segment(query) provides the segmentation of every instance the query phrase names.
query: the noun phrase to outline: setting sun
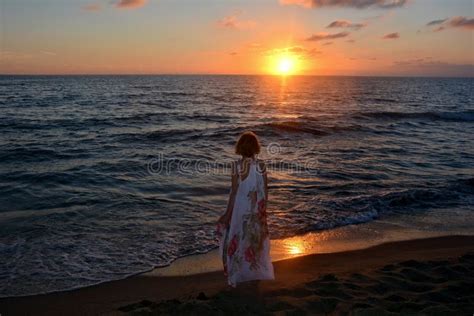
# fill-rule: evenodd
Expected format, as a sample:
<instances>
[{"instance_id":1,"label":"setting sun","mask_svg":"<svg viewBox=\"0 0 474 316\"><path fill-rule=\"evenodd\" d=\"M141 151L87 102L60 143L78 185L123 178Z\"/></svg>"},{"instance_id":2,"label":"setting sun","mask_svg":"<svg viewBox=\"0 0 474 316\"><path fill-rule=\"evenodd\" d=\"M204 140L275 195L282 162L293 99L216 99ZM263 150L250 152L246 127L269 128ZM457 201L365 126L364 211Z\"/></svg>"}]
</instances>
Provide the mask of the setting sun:
<instances>
[{"instance_id":1,"label":"setting sun","mask_svg":"<svg viewBox=\"0 0 474 316\"><path fill-rule=\"evenodd\" d=\"M282 76L295 75L299 73L304 70L304 62L299 55L293 53L294 47L286 47L284 48L276 48L272 49L270 53L267 57L265 63L265 69L264 71L270 74Z\"/></svg>"},{"instance_id":2,"label":"setting sun","mask_svg":"<svg viewBox=\"0 0 474 316\"><path fill-rule=\"evenodd\" d=\"M474 284L474 45L474 0L180 0L0 0L0 259L0 304L0 316L126 313L166 314L222 314L235 309L252 314L396 314L474 314L474 291L467 292L467 284Z\"/></svg>"},{"instance_id":3,"label":"setting sun","mask_svg":"<svg viewBox=\"0 0 474 316\"><path fill-rule=\"evenodd\" d=\"M296 64L295 60L296 59L291 56L282 56L277 59L276 68L276 73L282 75L289 75L293 73L294 73Z\"/></svg>"},{"instance_id":4,"label":"setting sun","mask_svg":"<svg viewBox=\"0 0 474 316\"><path fill-rule=\"evenodd\" d=\"M287 57L282 57L278 62L278 68L277 66L278 73L283 74L288 74L293 70L294 66L293 60Z\"/></svg>"}]
</instances>

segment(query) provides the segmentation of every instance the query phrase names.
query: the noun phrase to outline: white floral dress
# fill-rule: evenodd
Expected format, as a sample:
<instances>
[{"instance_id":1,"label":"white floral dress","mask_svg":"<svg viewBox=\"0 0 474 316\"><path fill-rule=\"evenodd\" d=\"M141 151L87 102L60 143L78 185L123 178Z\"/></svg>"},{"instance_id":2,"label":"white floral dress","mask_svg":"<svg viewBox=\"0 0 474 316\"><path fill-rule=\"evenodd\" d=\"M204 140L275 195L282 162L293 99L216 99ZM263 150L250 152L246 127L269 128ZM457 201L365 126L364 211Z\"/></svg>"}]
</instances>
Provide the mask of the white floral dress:
<instances>
[{"instance_id":1,"label":"white floral dress","mask_svg":"<svg viewBox=\"0 0 474 316\"><path fill-rule=\"evenodd\" d=\"M228 278L228 284L235 287L237 283L253 280L257 280L274 279L274 274L273 267L270 256L270 245L267 222L264 180L263 176L259 169L257 160L251 160L248 175L243 181L240 176L242 167L240 159L236 164L239 177L238 187L229 227L227 229L220 225L218 227L218 234L220 241L220 246L219 248L224 267L224 273Z\"/></svg>"}]
</instances>

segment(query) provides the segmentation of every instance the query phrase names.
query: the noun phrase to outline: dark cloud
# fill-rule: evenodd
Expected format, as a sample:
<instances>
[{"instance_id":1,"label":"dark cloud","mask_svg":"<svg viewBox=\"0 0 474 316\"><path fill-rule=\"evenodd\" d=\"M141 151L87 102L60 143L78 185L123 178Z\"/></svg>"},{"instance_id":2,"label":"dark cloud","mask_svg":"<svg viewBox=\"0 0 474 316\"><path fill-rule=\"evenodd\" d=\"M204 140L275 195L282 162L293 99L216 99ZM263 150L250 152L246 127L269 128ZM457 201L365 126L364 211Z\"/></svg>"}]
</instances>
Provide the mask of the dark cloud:
<instances>
[{"instance_id":1,"label":"dark cloud","mask_svg":"<svg viewBox=\"0 0 474 316\"><path fill-rule=\"evenodd\" d=\"M351 7L359 9L363 9L371 7L379 8L384 9L389 9L404 6L409 0L280 0L280 4L287 5L297 5L309 8L334 7Z\"/></svg>"},{"instance_id":2,"label":"dark cloud","mask_svg":"<svg viewBox=\"0 0 474 316\"><path fill-rule=\"evenodd\" d=\"M444 23L447 19L448 21L447 17L446 19L442 19L430 21L430 22L425 25L429 26L432 26Z\"/></svg>"},{"instance_id":3,"label":"dark cloud","mask_svg":"<svg viewBox=\"0 0 474 316\"><path fill-rule=\"evenodd\" d=\"M436 32L442 31L448 28L457 28L467 30L474 30L474 18L470 18L461 16L458 16L450 18L435 20L430 22L425 25L429 27L432 26L439 26L435 28L434 27L433 31Z\"/></svg>"},{"instance_id":4,"label":"dark cloud","mask_svg":"<svg viewBox=\"0 0 474 316\"><path fill-rule=\"evenodd\" d=\"M342 32L338 33L331 34L325 33L320 33L314 34L311 36L305 39L307 41L318 41L335 39L347 37L347 36L351 34L348 32Z\"/></svg>"},{"instance_id":5,"label":"dark cloud","mask_svg":"<svg viewBox=\"0 0 474 316\"><path fill-rule=\"evenodd\" d=\"M382 38L385 39L396 39L400 38L400 37L399 33L395 32L394 33L390 33L383 36Z\"/></svg>"},{"instance_id":6,"label":"dark cloud","mask_svg":"<svg viewBox=\"0 0 474 316\"><path fill-rule=\"evenodd\" d=\"M351 21L345 20L336 20L329 24L326 28L350 28L356 30L358 30L368 25L365 23L352 23Z\"/></svg>"},{"instance_id":7,"label":"dark cloud","mask_svg":"<svg viewBox=\"0 0 474 316\"><path fill-rule=\"evenodd\" d=\"M430 60L428 61L427 59L423 58L418 58L416 59L406 60L402 60L394 61L394 65L399 66L413 66L420 65L424 64L431 63L433 62Z\"/></svg>"}]
</instances>

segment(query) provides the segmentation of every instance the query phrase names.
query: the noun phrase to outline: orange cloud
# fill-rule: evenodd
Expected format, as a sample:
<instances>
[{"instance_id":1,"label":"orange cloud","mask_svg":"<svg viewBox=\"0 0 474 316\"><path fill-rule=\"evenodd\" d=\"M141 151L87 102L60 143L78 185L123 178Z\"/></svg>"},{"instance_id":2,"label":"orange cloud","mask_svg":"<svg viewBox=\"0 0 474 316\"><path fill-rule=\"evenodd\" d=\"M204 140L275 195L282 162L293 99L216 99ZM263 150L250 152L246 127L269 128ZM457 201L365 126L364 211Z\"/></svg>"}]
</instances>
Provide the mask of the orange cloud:
<instances>
[{"instance_id":1,"label":"orange cloud","mask_svg":"<svg viewBox=\"0 0 474 316\"><path fill-rule=\"evenodd\" d=\"M459 27L469 29L474 29L474 18L468 18L460 16L458 16L450 19L448 22L451 27Z\"/></svg>"},{"instance_id":2,"label":"orange cloud","mask_svg":"<svg viewBox=\"0 0 474 316\"><path fill-rule=\"evenodd\" d=\"M391 39L396 39L400 38L400 36L398 32L393 32L395 33L390 33L383 36L382 39L388 39L393 40Z\"/></svg>"},{"instance_id":3,"label":"orange cloud","mask_svg":"<svg viewBox=\"0 0 474 316\"><path fill-rule=\"evenodd\" d=\"M302 59L313 57L313 56L321 54L322 52L317 50L316 48L307 48L303 46L292 46L288 47L271 49L264 51L263 54L267 56L275 56L287 54L291 54L298 57L299 58L304 58Z\"/></svg>"},{"instance_id":4,"label":"orange cloud","mask_svg":"<svg viewBox=\"0 0 474 316\"><path fill-rule=\"evenodd\" d=\"M320 41L325 40L336 39L346 37L351 34L348 32L342 32L333 34L323 33L325 32L321 32L319 33L313 34L313 35L305 39L307 41Z\"/></svg>"},{"instance_id":5,"label":"orange cloud","mask_svg":"<svg viewBox=\"0 0 474 316\"><path fill-rule=\"evenodd\" d=\"M147 2L149 0L119 0L119 1L115 3L115 7L123 9L133 9L138 8L144 6Z\"/></svg>"},{"instance_id":6,"label":"orange cloud","mask_svg":"<svg viewBox=\"0 0 474 316\"><path fill-rule=\"evenodd\" d=\"M81 8L85 11L92 12L96 12L101 10L101 6L98 4L89 4L84 6Z\"/></svg>"},{"instance_id":7,"label":"orange cloud","mask_svg":"<svg viewBox=\"0 0 474 316\"><path fill-rule=\"evenodd\" d=\"M218 26L225 28L234 29L249 29L255 27L256 23L254 21L248 20L240 20L239 17L241 14L241 12L236 12L235 14L227 16L217 21Z\"/></svg>"},{"instance_id":8,"label":"orange cloud","mask_svg":"<svg viewBox=\"0 0 474 316\"><path fill-rule=\"evenodd\" d=\"M308 8L333 7L351 7L361 9L372 7L387 9L404 6L409 0L280 0L280 4L287 5L297 5Z\"/></svg>"}]
</instances>

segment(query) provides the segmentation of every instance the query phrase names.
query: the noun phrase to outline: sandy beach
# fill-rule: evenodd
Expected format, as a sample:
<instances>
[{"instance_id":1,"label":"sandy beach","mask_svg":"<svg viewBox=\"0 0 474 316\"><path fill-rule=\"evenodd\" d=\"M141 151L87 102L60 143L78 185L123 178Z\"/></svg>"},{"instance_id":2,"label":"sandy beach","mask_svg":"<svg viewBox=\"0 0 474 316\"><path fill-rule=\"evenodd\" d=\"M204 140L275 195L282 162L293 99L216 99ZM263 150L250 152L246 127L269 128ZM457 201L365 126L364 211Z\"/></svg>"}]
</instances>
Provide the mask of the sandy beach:
<instances>
[{"instance_id":1,"label":"sandy beach","mask_svg":"<svg viewBox=\"0 0 474 316\"><path fill-rule=\"evenodd\" d=\"M298 0L234 1L90 0L76 1L0 0L0 316L23 315L239 315L474 315L474 45L474 0L438 1L406 0Z\"/></svg>"},{"instance_id":2,"label":"sandy beach","mask_svg":"<svg viewBox=\"0 0 474 316\"><path fill-rule=\"evenodd\" d=\"M448 236L387 243L365 249L326 254L314 254L275 262L276 280L248 284L235 290L228 287L221 272L213 272L173 277L142 275L72 291L25 297L0 299L0 313L4 315L85 315L105 314L110 315L133 314L196 314L211 315L274 314L278 315L295 314L324 314L383 315L392 313L438 315L470 315L474 309L474 296L471 290L474 284L474 236Z\"/></svg>"}]
</instances>

